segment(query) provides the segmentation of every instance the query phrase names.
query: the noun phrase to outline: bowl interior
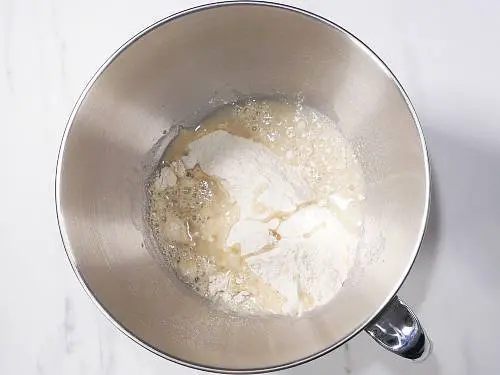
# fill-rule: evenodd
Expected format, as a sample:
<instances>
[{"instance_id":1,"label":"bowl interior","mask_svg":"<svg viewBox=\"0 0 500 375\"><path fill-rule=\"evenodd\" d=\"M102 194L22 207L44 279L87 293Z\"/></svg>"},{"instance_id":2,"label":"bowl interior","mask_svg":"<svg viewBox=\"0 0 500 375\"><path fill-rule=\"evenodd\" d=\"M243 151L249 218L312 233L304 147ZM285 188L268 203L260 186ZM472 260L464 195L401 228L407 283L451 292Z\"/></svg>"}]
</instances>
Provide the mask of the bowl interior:
<instances>
[{"instance_id":1,"label":"bowl interior","mask_svg":"<svg viewBox=\"0 0 500 375\"><path fill-rule=\"evenodd\" d=\"M160 354L200 367L236 371L274 368L305 359L339 345L369 322L400 286L416 255L426 218L428 198L428 169L424 146L415 117L406 97L390 72L365 46L339 28L319 18L286 7L247 3L202 8L161 22L121 49L107 64L86 91L74 112L62 146L57 175L57 204L61 230L67 251L77 274L101 306L127 333ZM365 230L370 246L371 262L356 279L348 283L331 303L301 318L247 318L231 317L218 311L193 293L159 264L144 224L145 181L166 140L162 135L178 122L193 123L220 105L250 96L295 95L299 93L304 97L305 103L336 119L342 131L352 144L363 167L367 182L366 217Z\"/></svg>"}]
</instances>

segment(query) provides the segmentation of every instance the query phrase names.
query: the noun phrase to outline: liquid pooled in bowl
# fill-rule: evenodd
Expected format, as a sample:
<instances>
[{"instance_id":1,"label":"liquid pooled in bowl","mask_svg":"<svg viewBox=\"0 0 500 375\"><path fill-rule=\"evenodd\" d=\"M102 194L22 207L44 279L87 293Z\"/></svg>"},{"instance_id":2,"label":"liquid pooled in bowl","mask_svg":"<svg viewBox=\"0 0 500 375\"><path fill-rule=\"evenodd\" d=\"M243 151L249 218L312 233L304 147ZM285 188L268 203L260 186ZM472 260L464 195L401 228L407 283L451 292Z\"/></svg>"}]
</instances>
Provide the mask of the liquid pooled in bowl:
<instances>
[{"instance_id":1,"label":"liquid pooled in bowl","mask_svg":"<svg viewBox=\"0 0 500 375\"><path fill-rule=\"evenodd\" d=\"M149 187L149 223L163 256L176 275L197 293L223 308L237 313L297 315L329 302L341 288L354 264L361 235L365 186L362 170L349 143L331 120L317 111L296 101L274 100L250 100L223 107L204 120L195 130L182 129L166 150L160 169Z\"/></svg>"}]
</instances>

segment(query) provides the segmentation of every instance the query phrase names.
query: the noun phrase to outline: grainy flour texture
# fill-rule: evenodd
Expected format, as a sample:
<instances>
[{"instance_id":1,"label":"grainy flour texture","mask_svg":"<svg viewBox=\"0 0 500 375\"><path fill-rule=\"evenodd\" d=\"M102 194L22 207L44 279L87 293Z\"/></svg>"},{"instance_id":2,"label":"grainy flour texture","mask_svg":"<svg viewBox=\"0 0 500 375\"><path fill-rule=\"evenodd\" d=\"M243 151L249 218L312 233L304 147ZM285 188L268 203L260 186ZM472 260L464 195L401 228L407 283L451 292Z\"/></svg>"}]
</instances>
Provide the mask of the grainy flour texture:
<instances>
[{"instance_id":1,"label":"grainy flour texture","mask_svg":"<svg viewBox=\"0 0 500 375\"><path fill-rule=\"evenodd\" d=\"M197 131L183 130L166 151L162 167L150 189L150 222L165 259L180 279L191 285L194 290L220 307L236 313L250 314L263 313L298 315L329 302L341 288L354 264L362 229L362 202L364 198L364 181L361 169L349 144L330 119L298 102L250 100L244 103L225 107L206 119Z\"/></svg>"}]
</instances>

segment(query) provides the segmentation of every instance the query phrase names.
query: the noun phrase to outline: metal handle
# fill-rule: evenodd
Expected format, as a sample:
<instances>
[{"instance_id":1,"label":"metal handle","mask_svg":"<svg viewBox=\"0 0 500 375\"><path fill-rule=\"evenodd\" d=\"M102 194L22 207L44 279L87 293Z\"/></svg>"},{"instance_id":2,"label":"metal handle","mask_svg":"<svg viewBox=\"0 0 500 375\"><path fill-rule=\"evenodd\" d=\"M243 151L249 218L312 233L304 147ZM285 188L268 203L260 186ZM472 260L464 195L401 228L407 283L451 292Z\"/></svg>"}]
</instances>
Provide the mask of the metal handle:
<instances>
[{"instance_id":1,"label":"metal handle","mask_svg":"<svg viewBox=\"0 0 500 375\"><path fill-rule=\"evenodd\" d=\"M429 356L432 350L432 344L416 316L408 306L396 296L395 296L379 316L367 326L366 331L376 342L386 349L402 357L415 361L423 361Z\"/></svg>"}]
</instances>

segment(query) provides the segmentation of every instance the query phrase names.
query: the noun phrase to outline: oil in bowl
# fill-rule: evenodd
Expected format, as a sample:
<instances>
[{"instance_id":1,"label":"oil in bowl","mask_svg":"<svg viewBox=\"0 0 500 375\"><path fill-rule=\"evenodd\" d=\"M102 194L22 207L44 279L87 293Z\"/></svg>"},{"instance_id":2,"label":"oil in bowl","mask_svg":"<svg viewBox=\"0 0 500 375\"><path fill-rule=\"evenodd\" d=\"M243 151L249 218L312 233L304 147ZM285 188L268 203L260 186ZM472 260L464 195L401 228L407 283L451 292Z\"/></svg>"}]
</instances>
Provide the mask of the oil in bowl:
<instances>
[{"instance_id":1,"label":"oil in bowl","mask_svg":"<svg viewBox=\"0 0 500 375\"><path fill-rule=\"evenodd\" d=\"M362 170L349 143L331 119L296 100L250 100L225 106L215 111L193 130L183 129L167 148L158 171L148 188L149 209L148 219L155 240L170 268L199 295L208 299L221 308L239 314L275 314L296 316L329 302L341 288L354 265L362 233L365 182Z\"/></svg>"}]
</instances>

